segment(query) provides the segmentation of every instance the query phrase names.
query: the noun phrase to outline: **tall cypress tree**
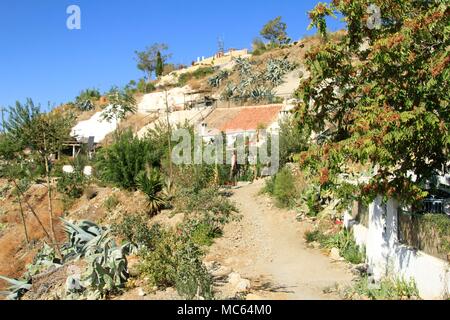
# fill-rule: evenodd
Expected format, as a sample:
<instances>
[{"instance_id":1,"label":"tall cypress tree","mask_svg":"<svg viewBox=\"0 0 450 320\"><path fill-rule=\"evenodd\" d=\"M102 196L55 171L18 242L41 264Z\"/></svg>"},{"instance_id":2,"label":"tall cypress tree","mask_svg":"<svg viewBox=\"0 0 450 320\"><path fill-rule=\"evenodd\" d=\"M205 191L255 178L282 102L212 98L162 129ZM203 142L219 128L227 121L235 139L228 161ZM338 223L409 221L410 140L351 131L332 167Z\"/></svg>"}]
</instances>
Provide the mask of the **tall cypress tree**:
<instances>
[{"instance_id":1,"label":"tall cypress tree","mask_svg":"<svg viewBox=\"0 0 450 320\"><path fill-rule=\"evenodd\" d=\"M155 71L157 77L159 78L161 75L162 77L164 65L162 57L160 51L158 51L157 56L156 70Z\"/></svg>"}]
</instances>

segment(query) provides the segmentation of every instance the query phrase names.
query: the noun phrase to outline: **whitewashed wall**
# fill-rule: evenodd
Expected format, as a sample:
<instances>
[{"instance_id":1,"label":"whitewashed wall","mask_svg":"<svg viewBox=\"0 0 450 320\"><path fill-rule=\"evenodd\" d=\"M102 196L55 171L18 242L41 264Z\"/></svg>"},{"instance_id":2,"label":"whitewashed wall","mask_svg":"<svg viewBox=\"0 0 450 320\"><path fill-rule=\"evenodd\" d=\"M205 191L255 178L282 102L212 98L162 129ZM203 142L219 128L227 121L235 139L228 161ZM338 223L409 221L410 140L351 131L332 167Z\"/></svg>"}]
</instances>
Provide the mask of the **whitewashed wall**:
<instances>
[{"instance_id":1,"label":"whitewashed wall","mask_svg":"<svg viewBox=\"0 0 450 320\"><path fill-rule=\"evenodd\" d=\"M349 223L354 233L355 240L358 245L364 245L366 248L366 259L369 266L369 270L377 280L387 276L392 276L408 280L413 279L417 286L420 296L425 299L440 299L448 295L450 291L450 266L448 262L434 257L406 246L399 243L398 238L398 215L397 211L398 205L395 200L390 200L386 203L381 202L383 198L379 197L369 206L369 227L367 228L359 224ZM346 213L346 221L352 218Z\"/></svg>"}]
</instances>

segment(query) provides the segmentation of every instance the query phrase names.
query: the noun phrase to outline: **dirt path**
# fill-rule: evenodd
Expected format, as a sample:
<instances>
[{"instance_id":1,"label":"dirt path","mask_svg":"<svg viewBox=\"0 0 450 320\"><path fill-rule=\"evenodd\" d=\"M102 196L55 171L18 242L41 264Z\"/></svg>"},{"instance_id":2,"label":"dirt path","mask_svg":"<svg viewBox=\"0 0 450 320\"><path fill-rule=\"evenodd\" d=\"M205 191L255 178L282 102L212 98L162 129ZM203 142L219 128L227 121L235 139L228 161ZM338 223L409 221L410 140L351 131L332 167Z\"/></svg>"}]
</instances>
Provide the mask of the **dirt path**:
<instances>
[{"instance_id":1,"label":"dirt path","mask_svg":"<svg viewBox=\"0 0 450 320\"><path fill-rule=\"evenodd\" d=\"M216 241L212 247L207 257L207 261L216 261L223 265L231 268L245 278L250 280L252 285L252 292L256 294L258 298L283 299L338 299L337 294L325 294L323 290L331 287L347 285L351 282L352 276L346 264L333 261L319 250L308 248L304 240L304 233L310 226L305 222L297 222L293 212L276 208L267 197L258 194L265 182L259 181L247 186L243 186L235 190L232 199L238 206L242 219L238 222L232 222L225 227L224 236Z\"/></svg>"}]
</instances>

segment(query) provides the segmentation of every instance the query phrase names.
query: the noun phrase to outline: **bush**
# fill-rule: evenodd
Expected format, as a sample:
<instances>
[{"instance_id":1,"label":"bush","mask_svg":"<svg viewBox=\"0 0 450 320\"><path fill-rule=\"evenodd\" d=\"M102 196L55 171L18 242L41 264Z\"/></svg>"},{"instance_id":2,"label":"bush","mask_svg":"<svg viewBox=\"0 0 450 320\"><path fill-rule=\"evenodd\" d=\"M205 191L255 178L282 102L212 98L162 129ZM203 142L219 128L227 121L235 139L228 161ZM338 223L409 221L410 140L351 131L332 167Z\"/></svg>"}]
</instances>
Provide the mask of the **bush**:
<instances>
[{"instance_id":1,"label":"bush","mask_svg":"<svg viewBox=\"0 0 450 320\"><path fill-rule=\"evenodd\" d=\"M293 156L307 149L307 142L310 135L309 131L306 125L301 125L294 119L289 118L288 120L285 120L280 123L279 149L280 165L283 166L287 163L293 161Z\"/></svg>"},{"instance_id":2,"label":"bush","mask_svg":"<svg viewBox=\"0 0 450 320\"><path fill-rule=\"evenodd\" d=\"M131 130L116 134L115 140L113 144L101 150L98 154L96 164L96 168L99 175L100 179L107 183L111 183L118 187L128 190L137 190L138 184L137 178L140 173L145 170L147 166L155 167L159 167L161 158L159 152L148 138L142 140L134 136Z\"/></svg>"},{"instance_id":3,"label":"bush","mask_svg":"<svg viewBox=\"0 0 450 320\"><path fill-rule=\"evenodd\" d=\"M315 231L309 231L305 232L305 239L307 243L310 243L315 242L322 243L324 242L323 238L324 238L323 234L318 230L313 230Z\"/></svg>"},{"instance_id":4,"label":"bush","mask_svg":"<svg viewBox=\"0 0 450 320\"><path fill-rule=\"evenodd\" d=\"M89 111L95 108L95 103L100 100L101 96L99 90L95 89L88 89L81 91L81 93L76 98L74 103L77 108L82 111Z\"/></svg>"},{"instance_id":5,"label":"bush","mask_svg":"<svg viewBox=\"0 0 450 320\"><path fill-rule=\"evenodd\" d=\"M228 221L233 212L237 212L237 209L229 199L221 195L216 188L208 188L202 190L197 193L190 193L186 190L179 194L179 199L177 202L177 211L182 211L188 213L212 213L216 218L221 220L224 223Z\"/></svg>"},{"instance_id":6,"label":"bush","mask_svg":"<svg viewBox=\"0 0 450 320\"><path fill-rule=\"evenodd\" d=\"M154 84L150 82L148 82L144 79L140 79L137 85L137 91L143 94L147 94L152 92L156 90L156 88Z\"/></svg>"},{"instance_id":7,"label":"bush","mask_svg":"<svg viewBox=\"0 0 450 320\"><path fill-rule=\"evenodd\" d=\"M267 49L266 44L258 37L253 40L252 45L253 52L251 53L255 56L257 56L263 54Z\"/></svg>"},{"instance_id":8,"label":"bush","mask_svg":"<svg viewBox=\"0 0 450 320\"><path fill-rule=\"evenodd\" d=\"M145 247L151 250L155 250L156 244L162 236L161 227L157 224L150 227L148 225L148 221L142 215L134 214L132 215L126 215L119 224L112 224L112 230L113 234L133 244L138 247Z\"/></svg>"},{"instance_id":9,"label":"bush","mask_svg":"<svg viewBox=\"0 0 450 320\"><path fill-rule=\"evenodd\" d=\"M162 288L175 286L180 295L188 299L193 299L198 294L207 300L213 298L212 285L212 280L201 260L203 253L191 239L183 236L179 236L174 232L160 229L160 237L156 243L153 250L143 249L140 254L142 259L139 268L142 273L148 280L150 285Z\"/></svg>"},{"instance_id":10,"label":"bush","mask_svg":"<svg viewBox=\"0 0 450 320\"><path fill-rule=\"evenodd\" d=\"M190 237L195 244L201 246L208 246L212 245L214 240L222 235L222 228L223 222L218 219L214 219L214 215L205 214L203 217L196 219L191 219L182 225L183 232L186 236Z\"/></svg>"},{"instance_id":11,"label":"bush","mask_svg":"<svg viewBox=\"0 0 450 320\"><path fill-rule=\"evenodd\" d=\"M109 213L110 212L117 207L117 206L120 202L116 195L112 194L114 195L109 196L104 202L103 205L106 209Z\"/></svg>"},{"instance_id":12,"label":"bush","mask_svg":"<svg viewBox=\"0 0 450 320\"><path fill-rule=\"evenodd\" d=\"M319 214L322 209L322 207L320 203L320 192L316 186L312 185L311 187L304 192L303 199L307 205L308 209L307 215L311 217L315 217Z\"/></svg>"},{"instance_id":13,"label":"bush","mask_svg":"<svg viewBox=\"0 0 450 320\"><path fill-rule=\"evenodd\" d=\"M274 191L275 181L276 176L271 176L270 178L265 181L265 185L262 191L264 193L266 193L273 196L274 195Z\"/></svg>"},{"instance_id":14,"label":"bush","mask_svg":"<svg viewBox=\"0 0 450 320\"><path fill-rule=\"evenodd\" d=\"M291 207L295 204L295 200L298 196L295 184L294 178L291 172L288 168L283 168L276 176L274 181L273 190L273 194L279 206L284 207Z\"/></svg>"},{"instance_id":15,"label":"bush","mask_svg":"<svg viewBox=\"0 0 450 320\"><path fill-rule=\"evenodd\" d=\"M353 238L353 233L346 230L333 234L326 235L319 230L311 231L305 233L305 239L307 243L316 242L320 243L321 247L329 249L334 248L338 248L341 256L347 261L353 264L359 264L365 262L365 252L364 248L360 248L356 243Z\"/></svg>"},{"instance_id":16,"label":"bush","mask_svg":"<svg viewBox=\"0 0 450 320\"><path fill-rule=\"evenodd\" d=\"M198 79L196 80L202 79L209 75L213 74L216 70L212 67L201 67L196 70L192 72L190 72L184 73L179 76L178 82L178 86L185 86L189 81L193 79Z\"/></svg>"},{"instance_id":17,"label":"bush","mask_svg":"<svg viewBox=\"0 0 450 320\"><path fill-rule=\"evenodd\" d=\"M68 173L58 172L59 178L57 184L57 191L64 194L71 199L75 199L80 198L83 194L85 188L88 181L83 172L86 162L82 157L78 157L78 158L70 162L70 164L74 169L74 173Z\"/></svg>"},{"instance_id":18,"label":"bush","mask_svg":"<svg viewBox=\"0 0 450 320\"><path fill-rule=\"evenodd\" d=\"M180 190L184 190L186 194L187 193L196 194L202 190L208 188L212 186L215 172L214 170L214 166L208 165L186 165L184 166L178 167L175 176L175 182Z\"/></svg>"},{"instance_id":19,"label":"bush","mask_svg":"<svg viewBox=\"0 0 450 320\"><path fill-rule=\"evenodd\" d=\"M364 277L358 280L354 286L345 290L344 294L346 299L361 299L361 297L366 297L373 300L402 300L413 299L415 300L420 299L418 291L414 281L407 281L403 279L388 279L390 278L383 279L379 284L371 284L368 277Z\"/></svg>"}]
</instances>

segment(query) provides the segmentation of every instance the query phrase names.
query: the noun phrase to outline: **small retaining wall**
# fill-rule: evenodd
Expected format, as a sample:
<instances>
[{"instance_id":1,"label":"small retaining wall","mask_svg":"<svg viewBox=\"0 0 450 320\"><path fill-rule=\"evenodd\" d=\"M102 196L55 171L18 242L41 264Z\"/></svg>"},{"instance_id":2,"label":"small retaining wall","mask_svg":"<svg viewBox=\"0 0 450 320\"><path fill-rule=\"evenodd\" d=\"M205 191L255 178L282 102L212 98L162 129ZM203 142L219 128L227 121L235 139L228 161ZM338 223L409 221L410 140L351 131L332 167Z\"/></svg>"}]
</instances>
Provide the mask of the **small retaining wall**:
<instances>
[{"instance_id":1,"label":"small retaining wall","mask_svg":"<svg viewBox=\"0 0 450 320\"><path fill-rule=\"evenodd\" d=\"M408 280L413 279L415 282L420 295L424 299L440 299L448 296L450 289L450 264L446 261L442 260L401 244L398 240L398 215L397 211L398 205L395 200L390 200L386 203L382 203L382 197L380 196L369 206L369 224L368 228L359 224L349 223L353 231L355 240L359 246L364 245L366 249L366 259L369 266L369 270L377 280L387 276L392 276ZM346 219L351 220L350 214L346 213Z\"/></svg>"}]
</instances>

